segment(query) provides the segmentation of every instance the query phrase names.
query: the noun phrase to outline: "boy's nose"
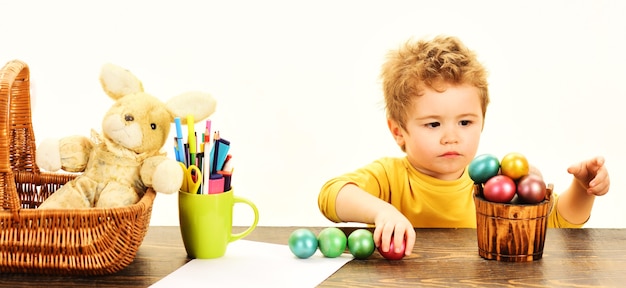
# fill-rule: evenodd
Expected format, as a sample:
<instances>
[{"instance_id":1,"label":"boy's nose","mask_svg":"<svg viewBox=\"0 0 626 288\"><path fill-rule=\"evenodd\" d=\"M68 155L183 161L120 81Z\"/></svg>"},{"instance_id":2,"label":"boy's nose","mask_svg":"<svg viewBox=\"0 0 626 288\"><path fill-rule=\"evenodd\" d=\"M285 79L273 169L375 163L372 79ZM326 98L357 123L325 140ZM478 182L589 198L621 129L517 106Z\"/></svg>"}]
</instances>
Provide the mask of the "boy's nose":
<instances>
[{"instance_id":1,"label":"boy's nose","mask_svg":"<svg viewBox=\"0 0 626 288\"><path fill-rule=\"evenodd\" d=\"M454 144L458 143L458 136L456 132L452 129L448 129L444 134L442 138L441 139L441 144L447 145L448 144Z\"/></svg>"},{"instance_id":2,"label":"boy's nose","mask_svg":"<svg viewBox=\"0 0 626 288\"><path fill-rule=\"evenodd\" d=\"M454 144L458 143L458 140L451 138L445 138L442 140L442 144Z\"/></svg>"}]
</instances>

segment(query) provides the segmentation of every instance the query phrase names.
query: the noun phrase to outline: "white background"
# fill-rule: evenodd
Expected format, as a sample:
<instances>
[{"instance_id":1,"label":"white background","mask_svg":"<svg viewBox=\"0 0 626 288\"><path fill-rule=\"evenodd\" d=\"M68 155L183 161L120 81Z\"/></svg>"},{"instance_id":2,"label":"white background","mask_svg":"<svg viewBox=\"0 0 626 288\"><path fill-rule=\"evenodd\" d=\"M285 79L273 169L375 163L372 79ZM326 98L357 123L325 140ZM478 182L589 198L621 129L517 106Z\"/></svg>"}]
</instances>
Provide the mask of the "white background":
<instances>
[{"instance_id":1,"label":"white background","mask_svg":"<svg viewBox=\"0 0 626 288\"><path fill-rule=\"evenodd\" d=\"M146 91L164 100L181 92L195 89L210 92L218 99L218 110L211 118L224 139L231 140L235 172L233 180L236 194L255 201L261 213L259 225L329 226L336 225L323 217L316 206L319 189L328 178L354 169L385 155L401 155L386 127L378 73L385 53L409 39L444 34L459 36L478 55L490 71L491 102L479 152L501 155L514 151L521 152L543 172L547 181L555 184L557 192L570 185L571 177L565 170L571 164L598 154L606 157L612 183L610 194L596 199L593 214L586 227L626 227L624 167L625 127L623 100L626 95L626 1L277 1L0 1L0 63L19 58L31 67L33 123L38 144L43 138L90 134L90 129L100 130L102 117L112 102L102 91L97 78L101 65L108 61L126 67L142 80ZM177 196L159 194L154 204L151 225L178 225ZM249 222L249 208L236 207L235 224L244 225ZM164 148L173 159L173 144L168 142Z\"/></svg>"}]
</instances>

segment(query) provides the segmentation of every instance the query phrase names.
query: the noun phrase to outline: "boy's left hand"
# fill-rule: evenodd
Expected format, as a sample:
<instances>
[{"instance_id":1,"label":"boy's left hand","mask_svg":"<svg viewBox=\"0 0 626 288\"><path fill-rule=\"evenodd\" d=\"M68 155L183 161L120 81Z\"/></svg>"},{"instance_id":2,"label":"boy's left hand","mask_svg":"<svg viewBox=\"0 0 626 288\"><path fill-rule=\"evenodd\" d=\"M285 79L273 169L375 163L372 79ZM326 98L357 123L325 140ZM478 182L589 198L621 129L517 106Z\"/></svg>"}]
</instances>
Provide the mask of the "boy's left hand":
<instances>
[{"instance_id":1,"label":"boy's left hand","mask_svg":"<svg viewBox=\"0 0 626 288\"><path fill-rule=\"evenodd\" d=\"M601 196L607 193L609 189L610 183L609 175L605 165L604 166L605 160L603 157L596 157L573 165L568 168L568 173L572 174L583 187L589 195Z\"/></svg>"}]
</instances>

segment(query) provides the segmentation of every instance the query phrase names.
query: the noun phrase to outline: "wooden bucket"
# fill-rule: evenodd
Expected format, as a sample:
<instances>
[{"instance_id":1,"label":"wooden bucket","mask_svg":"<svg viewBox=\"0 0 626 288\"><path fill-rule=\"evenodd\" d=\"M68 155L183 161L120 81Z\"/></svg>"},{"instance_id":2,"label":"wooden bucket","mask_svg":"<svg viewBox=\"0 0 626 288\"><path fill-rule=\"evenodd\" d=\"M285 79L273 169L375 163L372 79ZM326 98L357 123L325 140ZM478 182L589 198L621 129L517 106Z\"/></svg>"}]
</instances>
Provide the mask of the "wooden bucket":
<instances>
[{"instance_id":1,"label":"wooden bucket","mask_svg":"<svg viewBox=\"0 0 626 288\"><path fill-rule=\"evenodd\" d=\"M508 262L527 262L541 259L546 235L548 218L553 202L552 194L553 184L548 184L546 199L538 204L520 204L498 203L485 200L482 195L482 185L474 185L474 199L476 210L478 253L484 259Z\"/></svg>"}]
</instances>

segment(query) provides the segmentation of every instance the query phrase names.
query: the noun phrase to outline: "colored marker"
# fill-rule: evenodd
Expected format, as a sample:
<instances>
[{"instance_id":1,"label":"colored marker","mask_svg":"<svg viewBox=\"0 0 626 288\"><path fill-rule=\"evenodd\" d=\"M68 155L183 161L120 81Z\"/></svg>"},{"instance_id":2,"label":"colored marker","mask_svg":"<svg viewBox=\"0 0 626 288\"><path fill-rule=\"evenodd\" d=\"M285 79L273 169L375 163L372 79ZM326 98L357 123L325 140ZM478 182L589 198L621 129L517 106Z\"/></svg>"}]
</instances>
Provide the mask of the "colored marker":
<instances>
[{"instance_id":1,"label":"colored marker","mask_svg":"<svg viewBox=\"0 0 626 288\"><path fill-rule=\"evenodd\" d=\"M188 162L192 165L196 165L196 152L197 147L194 126L194 116L190 113L187 117L188 136L189 154L189 158L190 162Z\"/></svg>"},{"instance_id":2,"label":"colored marker","mask_svg":"<svg viewBox=\"0 0 626 288\"><path fill-rule=\"evenodd\" d=\"M180 117L175 117L174 122L175 122L175 126L177 137L176 135L177 145L178 149L177 149L179 161L186 165L185 159L185 155L183 149L182 134L182 130Z\"/></svg>"},{"instance_id":3,"label":"colored marker","mask_svg":"<svg viewBox=\"0 0 626 288\"><path fill-rule=\"evenodd\" d=\"M224 192L224 180L225 180L223 176L219 174L212 174L209 179L209 183L208 194L216 194Z\"/></svg>"}]
</instances>

